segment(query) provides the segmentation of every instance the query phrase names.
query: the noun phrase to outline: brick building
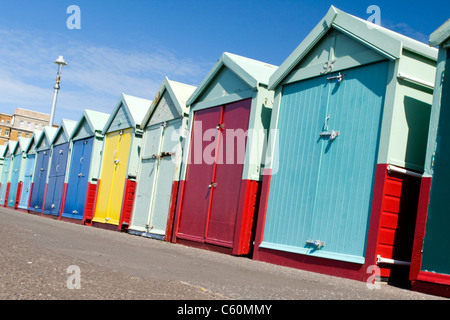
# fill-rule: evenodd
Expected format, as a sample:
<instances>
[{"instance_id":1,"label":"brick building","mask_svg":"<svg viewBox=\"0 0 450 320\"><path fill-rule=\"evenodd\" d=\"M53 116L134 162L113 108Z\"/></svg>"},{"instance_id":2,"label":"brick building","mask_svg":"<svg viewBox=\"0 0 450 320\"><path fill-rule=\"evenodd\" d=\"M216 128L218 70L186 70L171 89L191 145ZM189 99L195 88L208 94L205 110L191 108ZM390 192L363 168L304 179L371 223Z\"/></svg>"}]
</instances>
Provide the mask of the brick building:
<instances>
[{"instance_id":1,"label":"brick building","mask_svg":"<svg viewBox=\"0 0 450 320\"><path fill-rule=\"evenodd\" d=\"M21 108L17 108L12 115L4 113L0 113L0 145L4 145L10 140L17 141L19 137L31 137L34 130L42 130L46 126L47 126L51 115L31 110Z\"/></svg>"}]
</instances>

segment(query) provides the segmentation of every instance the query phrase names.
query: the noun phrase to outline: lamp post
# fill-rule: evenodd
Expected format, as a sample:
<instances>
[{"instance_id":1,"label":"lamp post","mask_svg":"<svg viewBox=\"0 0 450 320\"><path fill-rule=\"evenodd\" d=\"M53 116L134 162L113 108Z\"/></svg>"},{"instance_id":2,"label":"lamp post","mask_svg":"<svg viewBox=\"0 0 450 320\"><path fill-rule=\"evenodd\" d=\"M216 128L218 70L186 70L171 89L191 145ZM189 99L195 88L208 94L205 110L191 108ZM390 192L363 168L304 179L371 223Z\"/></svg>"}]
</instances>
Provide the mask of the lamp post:
<instances>
[{"instance_id":1,"label":"lamp post","mask_svg":"<svg viewBox=\"0 0 450 320\"><path fill-rule=\"evenodd\" d=\"M67 63L64 59L63 56L59 56L57 60L54 63L58 65L58 71L56 79L56 82L54 86L54 93L51 111L49 123L49 127L53 126L53 122L56 104L57 97L60 86L59 84L61 79L61 70L63 65L67 65Z\"/></svg>"}]
</instances>

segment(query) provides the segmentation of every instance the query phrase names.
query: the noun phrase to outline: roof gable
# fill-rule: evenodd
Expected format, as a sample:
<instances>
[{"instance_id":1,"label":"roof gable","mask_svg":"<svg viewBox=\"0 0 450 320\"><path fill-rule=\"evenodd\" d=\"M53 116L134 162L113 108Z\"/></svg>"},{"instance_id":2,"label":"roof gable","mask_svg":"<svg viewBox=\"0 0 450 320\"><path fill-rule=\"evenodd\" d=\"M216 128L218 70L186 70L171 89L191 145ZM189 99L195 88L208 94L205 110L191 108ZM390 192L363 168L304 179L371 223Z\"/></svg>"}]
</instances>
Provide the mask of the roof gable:
<instances>
[{"instance_id":1,"label":"roof gable","mask_svg":"<svg viewBox=\"0 0 450 320\"><path fill-rule=\"evenodd\" d=\"M273 65L233 54L225 52L219 59L187 101L188 106L193 104L202 94L207 88L209 84L213 81L215 77L224 67L229 69L251 88L256 89L258 88L260 84L267 86L268 85L270 76L276 71L278 67Z\"/></svg>"},{"instance_id":2,"label":"roof gable","mask_svg":"<svg viewBox=\"0 0 450 320\"><path fill-rule=\"evenodd\" d=\"M166 76L155 97L152 102L150 107L147 111L142 121L141 128L143 128L149 123L150 119L154 116L157 109L162 107L163 102L162 99L166 96L170 100L169 104L173 105L176 110L169 110L177 113L181 115L187 111L186 103L188 99L192 94L195 91L196 87L178 82L169 80Z\"/></svg>"},{"instance_id":3,"label":"roof gable","mask_svg":"<svg viewBox=\"0 0 450 320\"><path fill-rule=\"evenodd\" d=\"M447 40L450 39L450 19L449 19L442 25L431 34L429 40L429 45L432 46L438 46L440 45Z\"/></svg>"},{"instance_id":4,"label":"roof gable","mask_svg":"<svg viewBox=\"0 0 450 320\"><path fill-rule=\"evenodd\" d=\"M42 130L34 130L34 131L26 150L24 151L27 153L29 153L34 146L35 148L38 139L39 139L42 134Z\"/></svg>"},{"instance_id":5,"label":"roof gable","mask_svg":"<svg viewBox=\"0 0 450 320\"><path fill-rule=\"evenodd\" d=\"M110 115L103 129L103 134L109 131L108 130L112 124L118 113L121 109L125 113L129 121L131 126L135 128L140 128L143 119L152 102L153 101L149 100L124 94L122 93L113 111Z\"/></svg>"},{"instance_id":6,"label":"roof gable","mask_svg":"<svg viewBox=\"0 0 450 320\"><path fill-rule=\"evenodd\" d=\"M17 144L17 141L13 141L9 140L5 150L4 156L6 157L10 156L9 157L13 154Z\"/></svg>"},{"instance_id":7,"label":"roof gable","mask_svg":"<svg viewBox=\"0 0 450 320\"><path fill-rule=\"evenodd\" d=\"M96 132L101 133L109 117L109 114L92 110L85 109L81 117L73 130L70 138L72 139L79 135L81 130L83 126L87 126L89 129L89 134L93 136Z\"/></svg>"},{"instance_id":8,"label":"roof gable","mask_svg":"<svg viewBox=\"0 0 450 320\"><path fill-rule=\"evenodd\" d=\"M36 142L36 149L48 149L50 146L51 142L52 142L58 128L47 126L43 128L43 130L41 135L39 137Z\"/></svg>"},{"instance_id":9,"label":"roof gable","mask_svg":"<svg viewBox=\"0 0 450 320\"><path fill-rule=\"evenodd\" d=\"M71 136L74 129L77 124L77 122L72 120L67 119L63 119L52 140L51 139L51 144L57 144L69 141Z\"/></svg>"},{"instance_id":10,"label":"roof gable","mask_svg":"<svg viewBox=\"0 0 450 320\"><path fill-rule=\"evenodd\" d=\"M299 63L314 47L331 28L336 29L391 60L400 58L403 47L418 54L433 60L437 60L437 50L427 45L380 26L348 14L332 6L325 16L273 74L270 78L269 83L269 89L275 89L283 80Z\"/></svg>"},{"instance_id":11,"label":"roof gable","mask_svg":"<svg viewBox=\"0 0 450 320\"><path fill-rule=\"evenodd\" d=\"M27 152L26 151L31 140L31 138L19 137L18 140L18 142L15 147L12 153L15 155L25 152Z\"/></svg>"}]
</instances>

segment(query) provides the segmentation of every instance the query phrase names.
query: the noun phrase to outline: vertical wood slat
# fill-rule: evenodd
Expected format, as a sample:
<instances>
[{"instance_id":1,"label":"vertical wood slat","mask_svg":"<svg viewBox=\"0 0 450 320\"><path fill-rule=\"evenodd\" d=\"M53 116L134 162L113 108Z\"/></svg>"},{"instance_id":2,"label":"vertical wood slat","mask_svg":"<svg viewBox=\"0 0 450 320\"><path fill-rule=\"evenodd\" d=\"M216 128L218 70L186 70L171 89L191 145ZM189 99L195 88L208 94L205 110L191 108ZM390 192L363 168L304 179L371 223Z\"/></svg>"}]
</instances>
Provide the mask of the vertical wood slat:
<instances>
[{"instance_id":1,"label":"vertical wood slat","mask_svg":"<svg viewBox=\"0 0 450 320\"><path fill-rule=\"evenodd\" d=\"M327 76L318 77L284 86L278 124L279 136L279 166L278 171L271 180L263 242L274 244L313 254L319 251L307 247L306 240L322 240L327 244L320 251L320 255L334 257L338 254L363 257L367 233L375 169L387 71L387 63L382 62L367 66L346 70L346 76L340 84L327 81ZM325 118L329 114L328 130L340 131L340 136L331 142L327 139L320 138L319 133L324 130Z\"/></svg>"}]
</instances>

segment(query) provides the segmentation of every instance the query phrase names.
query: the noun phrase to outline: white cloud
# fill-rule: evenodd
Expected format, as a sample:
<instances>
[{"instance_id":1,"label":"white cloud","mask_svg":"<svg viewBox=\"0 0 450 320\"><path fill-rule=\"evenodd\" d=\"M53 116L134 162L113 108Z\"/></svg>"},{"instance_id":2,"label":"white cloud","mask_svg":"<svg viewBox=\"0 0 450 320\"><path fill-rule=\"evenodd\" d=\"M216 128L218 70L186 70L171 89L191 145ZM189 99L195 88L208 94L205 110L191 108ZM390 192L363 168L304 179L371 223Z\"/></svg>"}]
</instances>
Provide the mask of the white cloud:
<instances>
[{"instance_id":1,"label":"white cloud","mask_svg":"<svg viewBox=\"0 0 450 320\"><path fill-rule=\"evenodd\" d=\"M206 74L213 63L198 62L188 58L180 58L168 50L156 49L144 52L128 48L120 49L93 44L61 40L60 36L55 34L37 35L33 33L0 29L0 100L0 111L12 113L15 108L21 107L49 113L53 95L53 90L57 69L56 65L52 63L60 54L68 61L68 66L63 67L61 84L55 116L55 123L62 118L77 120L85 108L106 112L112 111L121 92L152 100L165 76L173 80L194 85L198 84Z\"/></svg>"}]
</instances>

